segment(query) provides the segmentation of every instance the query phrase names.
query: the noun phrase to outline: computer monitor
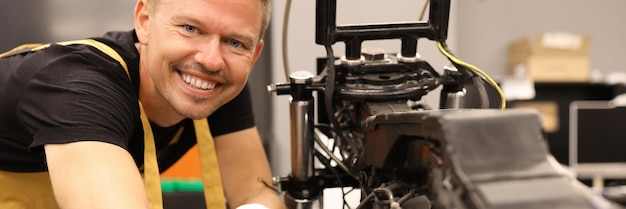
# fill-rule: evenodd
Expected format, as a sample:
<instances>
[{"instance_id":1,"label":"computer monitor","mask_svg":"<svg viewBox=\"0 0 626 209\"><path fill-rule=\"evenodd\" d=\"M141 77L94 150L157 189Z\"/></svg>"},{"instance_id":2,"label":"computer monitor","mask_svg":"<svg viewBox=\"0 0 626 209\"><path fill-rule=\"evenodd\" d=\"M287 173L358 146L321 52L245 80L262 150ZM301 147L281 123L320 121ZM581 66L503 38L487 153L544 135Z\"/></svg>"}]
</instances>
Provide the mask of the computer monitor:
<instances>
[{"instance_id":1,"label":"computer monitor","mask_svg":"<svg viewBox=\"0 0 626 209\"><path fill-rule=\"evenodd\" d=\"M593 179L599 177L603 179L626 179L626 107L614 107L610 101L575 101L570 104L570 108L569 159L570 166L579 178L586 179Z\"/></svg>"}]
</instances>

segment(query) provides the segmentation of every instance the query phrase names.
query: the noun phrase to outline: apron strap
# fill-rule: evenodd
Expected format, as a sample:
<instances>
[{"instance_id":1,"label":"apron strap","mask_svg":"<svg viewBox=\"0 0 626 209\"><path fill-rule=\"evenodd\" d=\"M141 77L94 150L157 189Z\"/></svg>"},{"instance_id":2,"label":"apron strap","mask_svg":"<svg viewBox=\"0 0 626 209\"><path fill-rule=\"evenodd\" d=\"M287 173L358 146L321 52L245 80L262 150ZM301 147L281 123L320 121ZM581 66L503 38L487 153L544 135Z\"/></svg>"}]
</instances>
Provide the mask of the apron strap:
<instances>
[{"instance_id":1,"label":"apron strap","mask_svg":"<svg viewBox=\"0 0 626 209\"><path fill-rule=\"evenodd\" d=\"M199 155L202 172L202 176L205 200L208 209L226 209L224 193L216 152L213 138L211 134L208 122L206 119L194 120L194 127L196 135Z\"/></svg>"},{"instance_id":2,"label":"apron strap","mask_svg":"<svg viewBox=\"0 0 626 209\"><path fill-rule=\"evenodd\" d=\"M93 39L83 39L79 40L74 40L70 41L58 42L56 44L65 46L75 44L79 44L88 45L93 47L101 51L106 54L120 63L129 77L130 79L130 74L129 74L127 65L121 56L113 49L109 46L103 43L97 41ZM43 49L48 47L52 44L40 44L34 43L36 44L24 44L17 47L4 53L0 54L0 58L6 57L23 53L35 51Z\"/></svg>"},{"instance_id":3,"label":"apron strap","mask_svg":"<svg viewBox=\"0 0 626 209\"><path fill-rule=\"evenodd\" d=\"M140 112L140 116L142 123L144 135L144 172L143 174L149 206L150 209L163 209L162 194L161 186L160 181L160 176L156 154L156 150L153 133L149 121L141 103L139 101Z\"/></svg>"}]
</instances>

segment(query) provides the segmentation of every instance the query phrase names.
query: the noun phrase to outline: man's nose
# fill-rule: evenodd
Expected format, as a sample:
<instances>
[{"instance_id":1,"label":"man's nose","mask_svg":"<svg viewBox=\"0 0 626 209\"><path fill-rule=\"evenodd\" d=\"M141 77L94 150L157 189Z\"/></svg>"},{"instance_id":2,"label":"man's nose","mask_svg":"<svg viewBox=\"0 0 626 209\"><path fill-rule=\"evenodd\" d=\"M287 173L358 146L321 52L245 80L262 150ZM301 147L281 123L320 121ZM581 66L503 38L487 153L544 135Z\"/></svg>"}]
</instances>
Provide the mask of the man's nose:
<instances>
[{"instance_id":1,"label":"man's nose","mask_svg":"<svg viewBox=\"0 0 626 209\"><path fill-rule=\"evenodd\" d=\"M219 37L211 37L204 43L198 45L198 49L195 57L195 61L205 66L205 68L211 71L218 71L224 68L225 63L222 51L222 43Z\"/></svg>"}]
</instances>

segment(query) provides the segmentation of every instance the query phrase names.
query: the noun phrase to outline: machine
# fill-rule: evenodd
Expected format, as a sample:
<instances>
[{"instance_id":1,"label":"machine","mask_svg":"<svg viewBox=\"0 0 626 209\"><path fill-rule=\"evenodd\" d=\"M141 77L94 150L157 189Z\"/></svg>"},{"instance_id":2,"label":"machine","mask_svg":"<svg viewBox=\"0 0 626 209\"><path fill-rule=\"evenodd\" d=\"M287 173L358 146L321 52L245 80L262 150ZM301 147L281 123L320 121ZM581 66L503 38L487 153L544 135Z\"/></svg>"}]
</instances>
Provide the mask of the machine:
<instances>
[{"instance_id":1,"label":"machine","mask_svg":"<svg viewBox=\"0 0 626 209\"><path fill-rule=\"evenodd\" d=\"M549 154L538 114L529 110L505 109L506 102L496 82L478 68L455 57L446 45L451 0L429 0L429 21L353 25L345 26L336 24L336 0L316 0L316 43L326 48L327 55L324 67L318 74L302 71L291 73L289 83L268 85L269 92L290 96L291 132L291 173L287 176L276 178L274 183L281 189L289 208L312 208L314 202L321 199L324 188L358 188L362 194L358 208L378 209L423 208L451 209L456 208L481 209L525 208L620 208L620 206L597 195L570 175ZM453 64L439 73L417 53L418 38L436 42L442 54ZM376 49L361 48L365 40L400 39L402 48L398 54L388 54ZM432 108L422 102L421 98L441 86L439 108ZM469 88L476 91L482 108L466 107ZM500 109L490 108L487 89L498 91ZM345 55L336 56L331 46L338 42L345 43ZM349 207L345 204L334 208Z\"/></svg>"}]
</instances>

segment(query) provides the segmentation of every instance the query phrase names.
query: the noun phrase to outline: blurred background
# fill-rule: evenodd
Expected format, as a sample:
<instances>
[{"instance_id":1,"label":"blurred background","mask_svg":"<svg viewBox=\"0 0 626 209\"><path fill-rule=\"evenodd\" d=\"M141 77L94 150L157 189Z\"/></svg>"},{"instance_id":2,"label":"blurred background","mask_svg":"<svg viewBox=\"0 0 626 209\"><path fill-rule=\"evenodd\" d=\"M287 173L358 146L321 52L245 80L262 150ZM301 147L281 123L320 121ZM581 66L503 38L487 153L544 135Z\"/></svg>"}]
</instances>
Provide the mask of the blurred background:
<instances>
[{"instance_id":1,"label":"blurred background","mask_svg":"<svg viewBox=\"0 0 626 209\"><path fill-rule=\"evenodd\" d=\"M582 94L563 99L566 104L571 100L596 99L611 99L615 90L610 87L585 86L590 83L604 82L610 75L619 76L626 71L620 61L626 56L626 15L623 11L626 6L626 1L620 0L554 0L550 1L538 0L458 0L452 2L447 44L459 58L480 68L500 82L511 75L509 63L510 59L509 48L512 43L523 38L532 38L548 32L564 32L582 35L591 39L590 49L584 54L589 61L585 80L562 82L557 79L546 81L545 92L561 92L565 89L581 89ZM253 87L256 121L267 149L274 176L284 176L290 172L289 127L288 96L277 96L266 93L267 84L285 82L282 40L287 39L288 65L292 72L301 70L316 72L318 58L325 57L324 48L315 44L315 1L296 1L292 3L288 26L287 37L283 37L283 24L286 2L282 0L273 0L272 22L267 32L265 50L250 77L250 83ZM0 0L0 51L5 51L23 43L48 42L97 36L112 30L129 30L133 28L133 9L136 2L132 0L91 0L87 1L71 0ZM385 1L363 0L339 0L338 5L337 24L379 23L417 20L421 11L424 0L403 0ZM551 148L561 163L568 164L568 129L567 106L559 101L552 105L561 108L551 118L561 121L549 139ZM448 64L447 59L440 54L433 42L420 39L417 52L437 70ZM376 41L363 43L364 47L381 47L391 54L400 51L399 41ZM438 105L439 94L435 92L425 98L434 108ZM542 94L541 86L536 86L535 98L524 98L528 100L554 96ZM343 46L339 43L335 47L335 55L343 55ZM596 98L592 95L607 95Z\"/></svg>"}]
</instances>

